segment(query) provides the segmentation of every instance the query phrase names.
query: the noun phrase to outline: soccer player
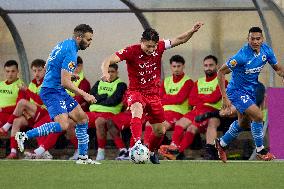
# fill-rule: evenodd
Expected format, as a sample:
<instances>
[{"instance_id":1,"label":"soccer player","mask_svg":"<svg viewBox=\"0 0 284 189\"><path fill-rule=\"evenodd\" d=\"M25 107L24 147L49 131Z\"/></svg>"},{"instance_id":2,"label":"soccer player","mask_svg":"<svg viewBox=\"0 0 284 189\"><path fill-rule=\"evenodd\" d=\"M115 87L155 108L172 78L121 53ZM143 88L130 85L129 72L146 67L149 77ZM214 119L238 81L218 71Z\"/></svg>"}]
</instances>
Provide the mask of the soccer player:
<instances>
[{"instance_id":1,"label":"soccer player","mask_svg":"<svg viewBox=\"0 0 284 189\"><path fill-rule=\"evenodd\" d=\"M154 152L159 146L165 132L163 124L164 120L164 113L159 95L161 71L161 61L162 55L166 49L172 48L188 41L192 37L194 33L198 31L203 24L199 22L193 26L193 28L170 40L159 40L159 35L153 28L149 28L144 31L141 38L140 44L135 44L119 51L104 60L102 67L103 79L107 81L109 77L108 69L109 65L125 60L127 65L129 81L129 89L127 92L127 96L128 106L132 112L131 127L132 135L135 141L135 146L141 144L141 140L142 128L141 119L144 111L149 113L149 120L153 127L153 132L150 137L149 147L150 153L150 159L152 163L159 164L159 160L156 153Z\"/></svg>"},{"instance_id":2,"label":"soccer player","mask_svg":"<svg viewBox=\"0 0 284 189\"><path fill-rule=\"evenodd\" d=\"M86 114L77 102L72 97L68 95L65 89L69 90L77 95L81 95L87 102L94 103L96 102L95 97L87 93L75 86L71 79L75 69L77 66L77 50L85 50L91 43L93 36L93 30L89 25L81 24L74 28L73 38L67 39L57 45L51 53L47 61L46 69L46 73L40 92L40 97L46 106L49 113L50 117L55 122L46 123L39 127L26 132L17 132L16 137L20 151L24 151L24 141L35 137L48 135L50 133L57 133L68 129L69 124L67 119L70 118L77 124L75 130L78 141L79 158L75 163L82 164L95 164L96 162L88 158L88 147L89 137L87 133L88 123L88 119Z\"/></svg>"},{"instance_id":3,"label":"soccer player","mask_svg":"<svg viewBox=\"0 0 284 189\"><path fill-rule=\"evenodd\" d=\"M193 142L194 136L198 133L204 133L207 129L209 119L197 124L194 120L197 115L202 114L209 111L211 112L221 108L221 101L222 97L218 84L217 75L218 61L216 57L212 55L209 55L204 58L203 62L203 66L205 77L199 78L193 87L190 93L189 98L189 105L193 106L193 110L189 112L176 122L174 132L172 136L172 140L171 145L165 145L161 146L160 150L161 154L170 159L175 159L182 154L187 147ZM210 140L214 141L215 138L209 139L207 137L207 141ZM214 146L211 147L215 150Z\"/></svg>"},{"instance_id":4,"label":"soccer player","mask_svg":"<svg viewBox=\"0 0 284 189\"><path fill-rule=\"evenodd\" d=\"M164 121L166 131L172 129L174 126L176 121L178 120L191 110L191 106L188 105L188 96L192 87L193 87L194 83L184 72L185 65L185 61L183 57L179 55L175 55L170 58L170 66L172 73L172 75L165 78L165 79L162 83L160 93L165 115L165 123ZM152 129L151 125L148 121L145 126L144 139L144 144L148 146L149 144L149 139L151 132L152 134Z\"/></svg>"},{"instance_id":5,"label":"soccer player","mask_svg":"<svg viewBox=\"0 0 284 189\"><path fill-rule=\"evenodd\" d=\"M79 55L77 58L77 66L74 72L74 74L77 74L79 78L79 79L73 81L74 85L78 87L80 89L88 93L90 92L90 87L91 89L90 83L86 78L83 69L83 61L81 57ZM76 100L80 105L85 112L87 112L89 109L89 105L82 96L78 95L74 95L76 94L72 92L68 90L67 89L68 94Z\"/></svg>"},{"instance_id":6,"label":"soccer player","mask_svg":"<svg viewBox=\"0 0 284 189\"><path fill-rule=\"evenodd\" d=\"M230 58L228 62L221 67L218 72L218 80L223 99L223 103L222 108L227 111L231 111L232 104L237 109L238 119L232 124L227 132L219 139L215 139L215 144L219 154L220 159L225 163L227 159L224 149L232 140L238 136L238 134L246 128L250 127L256 147L256 154L258 159L267 161L275 159L275 156L267 151L264 147L263 142L263 115L260 109L256 104L255 99L255 90L258 83L258 77L265 64L269 63L279 76L284 77L284 71L282 66L278 64L272 48L265 43L263 43L263 36L261 28L257 27L250 27L248 34L248 43L243 46L234 56ZM231 72L233 73L226 92L225 87L225 75L230 73Z\"/></svg>"},{"instance_id":7,"label":"soccer player","mask_svg":"<svg viewBox=\"0 0 284 189\"><path fill-rule=\"evenodd\" d=\"M7 135L7 132L9 128L5 131L2 127L8 120L10 116L13 112L15 108L17 102L21 99L25 97L25 94L20 90L19 89L23 84L22 80L18 78L18 74L19 72L18 67L18 63L14 60L8 60L4 65L4 69L6 80L0 82L0 124L1 128L0 131L0 135Z\"/></svg>"}]
</instances>

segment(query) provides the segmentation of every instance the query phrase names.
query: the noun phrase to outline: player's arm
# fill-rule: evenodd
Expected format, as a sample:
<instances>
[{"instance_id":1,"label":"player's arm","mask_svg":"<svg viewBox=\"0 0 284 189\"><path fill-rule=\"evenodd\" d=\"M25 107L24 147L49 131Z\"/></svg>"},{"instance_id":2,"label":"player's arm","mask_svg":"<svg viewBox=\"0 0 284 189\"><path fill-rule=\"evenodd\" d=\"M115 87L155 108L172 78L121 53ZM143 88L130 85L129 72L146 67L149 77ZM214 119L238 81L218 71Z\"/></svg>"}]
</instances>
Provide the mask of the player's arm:
<instances>
[{"instance_id":1,"label":"player's arm","mask_svg":"<svg viewBox=\"0 0 284 189\"><path fill-rule=\"evenodd\" d=\"M226 109L231 107L231 104L227 96L226 91L226 82L225 75L230 73L231 71L229 67L228 68L227 64L223 64L221 68L218 70L217 75L219 88L221 92L222 96L223 104L223 108Z\"/></svg>"},{"instance_id":2,"label":"player's arm","mask_svg":"<svg viewBox=\"0 0 284 189\"><path fill-rule=\"evenodd\" d=\"M204 25L203 23L199 22L198 22L192 27L193 28L189 30L172 39L170 39L171 43L171 47L174 47L187 42L193 35L193 34L199 30L202 25Z\"/></svg>"},{"instance_id":3,"label":"player's arm","mask_svg":"<svg viewBox=\"0 0 284 189\"><path fill-rule=\"evenodd\" d=\"M271 65L272 67L278 75L284 79L284 70L283 66L282 66L279 64L274 64L276 65Z\"/></svg>"},{"instance_id":4,"label":"player's arm","mask_svg":"<svg viewBox=\"0 0 284 189\"><path fill-rule=\"evenodd\" d=\"M95 97L89 94L75 86L73 82L71 81L72 73L64 69L62 69L61 72L61 85L66 89L67 89L72 92L83 97L85 100L91 103L95 103L96 101Z\"/></svg>"},{"instance_id":5,"label":"player's arm","mask_svg":"<svg viewBox=\"0 0 284 189\"><path fill-rule=\"evenodd\" d=\"M116 54L112 54L112 55L105 59L102 64L101 66L102 74L102 79L105 81L109 81L110 76L108 72L108 69L110 64L114 64L120 62L121 60Z\"/></svg>"}]
</instances>

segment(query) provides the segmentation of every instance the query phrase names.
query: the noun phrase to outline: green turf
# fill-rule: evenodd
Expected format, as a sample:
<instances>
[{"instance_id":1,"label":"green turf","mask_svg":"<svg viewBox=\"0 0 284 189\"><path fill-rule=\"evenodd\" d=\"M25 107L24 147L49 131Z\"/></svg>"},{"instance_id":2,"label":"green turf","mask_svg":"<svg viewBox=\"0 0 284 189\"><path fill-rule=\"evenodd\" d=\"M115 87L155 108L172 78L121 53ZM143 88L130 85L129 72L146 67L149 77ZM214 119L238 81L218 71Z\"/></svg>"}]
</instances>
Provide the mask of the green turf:
<instances>
[{"instance_id":1,"label":"green turf","mask_svg":"<svg viewBox=\"0 0 284 189\"><path fill-rule=\"evenodd\" d=\"M120 188L125 189L137 189L144 188L155 189L162 188L166 189L171 188L178 189L197 188L212 189L210 188L227 189L236 188L240 189L263 188L284 188L284 161L264 162L229 162L225 164L220 162L178 161L162 161L160 165L147 164L141 165L136 165L129 162L109 161L103 161L101 165L77 165L69 161L16 161L6 161L2 160L0 163L0 189L18 189L25 188L30 189L34 188L39 189L45 188L49 189L60 188L73 188L82 189L89 188L102 189L106 188L111 189L116 189Z\"/></svg>"}]
</instances>

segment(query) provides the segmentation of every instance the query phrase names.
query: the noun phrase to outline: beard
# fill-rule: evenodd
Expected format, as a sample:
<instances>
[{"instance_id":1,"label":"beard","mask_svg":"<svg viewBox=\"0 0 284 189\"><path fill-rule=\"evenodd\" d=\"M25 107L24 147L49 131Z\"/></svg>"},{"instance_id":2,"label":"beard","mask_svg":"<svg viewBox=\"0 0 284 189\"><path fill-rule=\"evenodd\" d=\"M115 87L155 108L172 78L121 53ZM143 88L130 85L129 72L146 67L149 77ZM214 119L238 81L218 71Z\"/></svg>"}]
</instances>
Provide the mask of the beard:
<instances>
[{"instance_id":1,"label":"beard","mask_svg":"<svg viewBox=\"0 0 284 189\"><path fill-rule=\"evenodd\" d=\"M216 71L205 71L205 75L208 77L211 77L215 75L216 73Z\"/></svg>"},{"instance_id":2,"label":"beard","mask_svg":"<svg viewBox=\"0 0 284 189\"><path fill-rule=\"evenodd\" d=\"M86 42L85 44L83 40L82 39L79 43L79 50L85 50L88 46L86 44Z\"/></svg>"}]
</instances>

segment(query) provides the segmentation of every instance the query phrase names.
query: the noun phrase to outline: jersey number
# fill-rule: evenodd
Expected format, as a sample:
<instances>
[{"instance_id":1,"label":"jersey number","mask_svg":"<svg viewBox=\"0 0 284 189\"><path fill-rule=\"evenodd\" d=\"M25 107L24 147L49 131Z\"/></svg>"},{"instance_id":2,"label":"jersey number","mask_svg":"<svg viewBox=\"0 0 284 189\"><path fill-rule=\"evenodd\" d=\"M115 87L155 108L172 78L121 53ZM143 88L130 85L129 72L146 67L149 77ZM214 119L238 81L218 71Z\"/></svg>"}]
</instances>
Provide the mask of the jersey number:
<instances>
[{"instance_id":1,"label":"jersey number","mask_svg":"<svg viewBox=\"0 0 284 189\"><path fill-rule=\"evenodd\" d=\"M243 103L247 103L250 98L248 95L244 95L246 96L241 96L241 98L243 102Z\"/></svg>"}]
</instances>

